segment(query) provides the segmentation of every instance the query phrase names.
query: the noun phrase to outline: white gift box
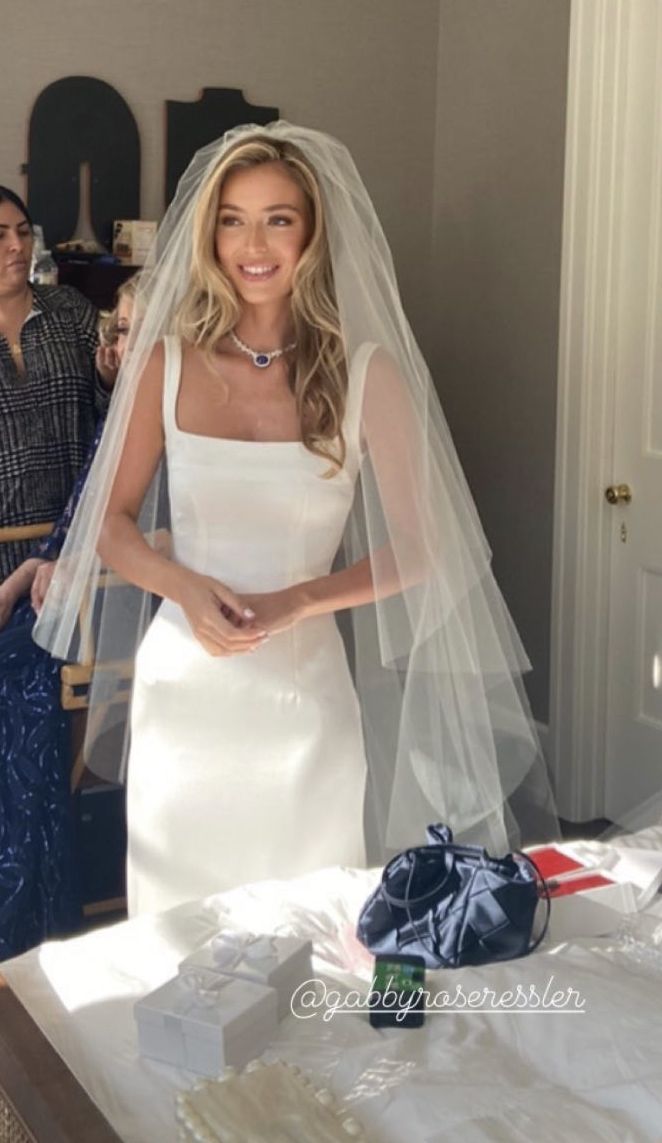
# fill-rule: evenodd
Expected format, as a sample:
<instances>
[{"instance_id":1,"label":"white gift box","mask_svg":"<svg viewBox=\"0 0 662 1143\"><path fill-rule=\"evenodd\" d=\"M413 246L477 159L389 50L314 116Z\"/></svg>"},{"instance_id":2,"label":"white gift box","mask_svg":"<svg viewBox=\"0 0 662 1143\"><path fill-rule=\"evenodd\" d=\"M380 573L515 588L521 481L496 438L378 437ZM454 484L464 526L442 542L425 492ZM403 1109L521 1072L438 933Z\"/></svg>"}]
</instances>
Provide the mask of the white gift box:
<instances>
[{"instance_id":1,"label":"white gift box","mask_svg":"<svg viewBox=\"0 0 662 1143\"><path fill-rule=\"evenodd\" d=\"M550 925L550 939L555 942L571 940L578 937L591 937L602 936L614 933L619 929L625 916L636 912L636 900L632 885L615 883L608 886L583 891L567 896L552 898Z\"/></svg>"},{"instance_id":2,"label":"white gift box","mask_svg":"<svg viewBox=\"0 0 662 1143\"><path fill-rule=\"evenodd\" d=\"M219 1075L226 1066L242 1067L262 1052L278 1031L277 996L274 989L255 982L197 970L184 972L134 1004L134 1013L138 1029L139 1048L143 1055L213 1078Z\"/></svg>"},{"instance_id":3,"label":"white gift box","mask_svg":"<svg viewBox=\"0 0 662 1143\"><path fill-rule=\"evenodd\" d=\"M282 1019L291 1012L292 999L300 984L312 978L312 942L290 936L255 936L251 934L227 931L219 934L207 942L181 962L180 971L191 969L211 970L216 973L268 985L276 990L278 995L278 1018Z\"/></svg>"},{"instance_id":4,"label":"white gift box","mask_svg":"<svg viewBox=\"0 0 662 1143\"><path fill-rule=\"evenodd\" d=\"M601 936L616 932L623 922L623 918L638 911L635 887L630 881L615 879L615 860L604 846L594 847L600 851L592 854L585 843L570 843L528 848L534 861L546 854L545 876L550 887L565 882L572 887L571 892L558 896L552 895L548 938L553 942L565 941L577 938ZM577 867L568 870L568 859ZM555 868L554 853L561 860ZM590 882L595 879L600 883L590 886Z\"/></svg>"}]
</instances>

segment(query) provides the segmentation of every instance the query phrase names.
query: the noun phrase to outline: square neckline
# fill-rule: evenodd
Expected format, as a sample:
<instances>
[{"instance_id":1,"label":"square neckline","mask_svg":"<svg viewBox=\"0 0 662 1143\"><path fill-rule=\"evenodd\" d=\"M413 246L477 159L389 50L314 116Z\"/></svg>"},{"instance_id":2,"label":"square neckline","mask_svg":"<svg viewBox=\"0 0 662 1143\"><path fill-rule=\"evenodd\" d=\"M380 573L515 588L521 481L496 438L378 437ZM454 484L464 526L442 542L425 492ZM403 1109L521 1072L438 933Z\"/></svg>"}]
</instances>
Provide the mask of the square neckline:
<instances>
[{"instance_id":1,"label":"square neckline","mask_svg":"<svg viewBox=\"0 0 662 1143\"><path fill-rule=\"evenodd\" d=\"M182 377L183 356L180 339L171 337L166 339L170 344L166 346L166 357L164 369L164 390L169 380L168 373L172 372L171 391L169 403L172 426L177 434L186 438L229 445L237 445L290 447L305 448L302 439L281 441L261 440L246 438L237 438L196 433L181 428L178 422L177 407ZM175 347L175 353L171 352Z\"/></svg>"},{"instance_id":2,"label":"square neckline","mask_svg":"<svg viewBox=\"0 0 662 1143\"><path fill-rule=\"evenodd\" d=\"M256 452L295 450L309 457L315 457L301 439L281 441L238 438L195 433L182 429L177 420L177 401L181 386L182 364L182 348L180 338L170 333L163 338L165 358L164 366L163 407L164 428L184 440L223 446L230 450L251 448ZM348 390L343 431L348 451L347 460L354 455L356 462L355 467L358 472L366 452L361 438L360 427L363 388L365 383L368 363L373 353L378 347L376 343L364 342L356 350L348 364ZM346 462L342 468L343 473L348 471Z\"/></svg>"}]
</instances>

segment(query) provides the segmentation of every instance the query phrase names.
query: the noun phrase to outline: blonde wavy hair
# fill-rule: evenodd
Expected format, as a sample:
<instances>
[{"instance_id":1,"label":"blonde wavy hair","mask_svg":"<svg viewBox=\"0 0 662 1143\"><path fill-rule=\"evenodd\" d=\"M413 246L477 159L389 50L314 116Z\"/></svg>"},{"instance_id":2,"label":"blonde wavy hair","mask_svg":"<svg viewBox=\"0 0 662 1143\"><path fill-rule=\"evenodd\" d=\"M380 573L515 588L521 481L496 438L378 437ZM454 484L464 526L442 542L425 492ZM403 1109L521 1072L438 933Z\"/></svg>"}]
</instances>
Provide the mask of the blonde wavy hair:
<instances>
[{"instance_id":1,"label":"blonde wavy hair","mask_svg":"<svg viewBox=\"0 0 662 1143\"><path fill-rule=\"evenodd\" d=\"M120 301L124 298L128 298L134 301L139 289L144 283L144 272L139 271L119 285L115 294L113 311L101 311L98 326L99 337L102 345L109 346L113 345L117 339L117 331L118 309Z\"/></svg>"},{"instance_id":2,"label":"blonde wavy hair","mask_svg":"<svg viewBox=\"0 0 662 1143\"><path fill-rule=\"evenodd\" d=\"M218 207L223 184L232 172L269 163L280 163L304 194L310 215L311 235L294 273L291 304L297 355L289 360L289 383L295 397L303 445L311 452L331 462L331 475L343 466L347 452L342 429L347 397L347 371L321 194L315 172L301 151L291 143L257 135L230 148L203 184L193 220L192 255L188 287L177 312L175 328L180 337L211 354L238 322L241 314L241 300L217 260L215 247Z\"/></svg>"}]
</instances>

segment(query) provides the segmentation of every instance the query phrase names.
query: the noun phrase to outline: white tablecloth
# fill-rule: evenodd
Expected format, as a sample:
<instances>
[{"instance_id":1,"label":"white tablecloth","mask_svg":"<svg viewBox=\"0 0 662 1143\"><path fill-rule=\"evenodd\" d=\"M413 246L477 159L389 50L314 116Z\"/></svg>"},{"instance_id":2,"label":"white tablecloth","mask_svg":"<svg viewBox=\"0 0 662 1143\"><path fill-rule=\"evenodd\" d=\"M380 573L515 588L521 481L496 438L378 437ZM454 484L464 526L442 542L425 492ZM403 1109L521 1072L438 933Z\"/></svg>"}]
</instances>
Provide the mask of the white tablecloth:
<instances>
[{"instance_id":1,"label":"white tablecloth","mask_svg":"<svg viewBox=\"0 0 662 1143\"><path fill-rule=\"evenodd\" d=\"M662 1138L662 968L633 959L614 939L603 938L546 948L520 961L428 974L429 992L490 988L497 995L512 989L573 989L584 1000L584 1011L490 1012L429 1012L424 1029L373 1030L365 1013L339 1014L325 1021L320 1010L305 1020L289 1015L264 1058L299 1064L320 1086L330 1086L367 1129L374 1143L554 1143L658 1143ZM133 1002L174 975L181 959L222 927L268 932L278 927L315 941L315 971L328 982L366 990L373 962L354 937L356 915L375 881L375 872L333 869L288 882L264 882L153 916L145 916L63 942L52 942L1 965L10 986L126 1143L175 1143L174 1095L194 1082L192 1075L138 1056Z\"/></svg>"}]
</instances>

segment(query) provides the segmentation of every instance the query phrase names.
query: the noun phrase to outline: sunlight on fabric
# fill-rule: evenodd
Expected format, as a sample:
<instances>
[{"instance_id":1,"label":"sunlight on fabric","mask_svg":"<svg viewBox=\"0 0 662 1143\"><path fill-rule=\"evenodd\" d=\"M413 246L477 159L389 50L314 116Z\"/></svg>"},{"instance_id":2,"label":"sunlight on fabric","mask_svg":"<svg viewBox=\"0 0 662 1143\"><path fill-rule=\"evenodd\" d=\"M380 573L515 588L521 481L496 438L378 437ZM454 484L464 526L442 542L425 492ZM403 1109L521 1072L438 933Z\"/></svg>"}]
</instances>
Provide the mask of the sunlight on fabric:
<instances>
[{"instance_id":1,"label":"sunlight on fabric","mask_svg":"<svg viewBox=\"0 0 662 1143\"><path fill-rule=\"evenodd\" d=\"M339 964L336 946L339 942L344 967L369 979L373 959L355 937L355 921L362 903L374 887L379 870L346 870L335 867L305 875L293 881L266 881L183 905L161 914L148 914L63 941L51 941L32 953L38 958L38 985L39 1003L55 1021L66 1011L95 1028L99 1020L119 1020L124 1030L133 1027L132 1006L125 1003L148 993L177 975L181 959L225 929L256 934L296 935L308 917L314 915L319 955ZM350 921L339 906L341 889Z\"/></svg>"},{"instance_id":2,"label":"sunlight on fabric","mask_svg":"<svg viewBox=\"0 0 662 1143\"><path fill-rule=\"evenodd\" d=\"M140 940L134 925L133 938L130 945L130 956L122 946L121 932L127 926L118 926L111 935L110 930L99 930L99 940L105 932L105 944L99 944L100 957L93 956L95 941L90 941L91 935L64 942L53 941L46 944L39 950L39 963L44 979L44 991L48 988L66 1011L72 1013L88 1007L102 1005L112 997L140 995L146 991L145 984L155 973L154 965L158 963L156 986L171 975L176 975L179 958L173 949L169 955L162 942L151 939ZM118 964L107 957L108 941L117 945L118 960L125 959L126 969L118 971Z\"/></svg>"}]
</instances>

